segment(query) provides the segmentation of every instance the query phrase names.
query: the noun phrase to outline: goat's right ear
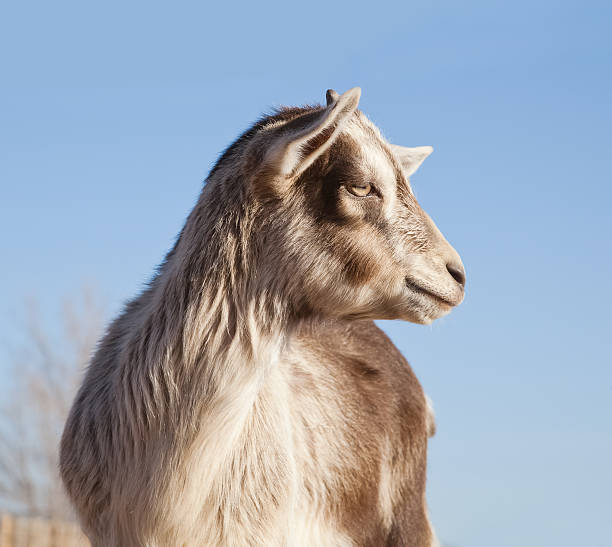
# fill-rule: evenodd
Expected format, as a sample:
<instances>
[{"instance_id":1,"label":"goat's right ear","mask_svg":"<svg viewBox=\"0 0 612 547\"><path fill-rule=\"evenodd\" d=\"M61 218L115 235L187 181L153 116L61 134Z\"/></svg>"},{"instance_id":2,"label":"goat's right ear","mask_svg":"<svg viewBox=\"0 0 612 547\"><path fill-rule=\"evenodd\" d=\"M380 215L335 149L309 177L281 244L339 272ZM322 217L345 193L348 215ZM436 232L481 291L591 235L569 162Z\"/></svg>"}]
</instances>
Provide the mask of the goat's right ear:
<instances>
[{"instance_id":1,"label":"goat's right ear","mask_svg":"<svg viewBox=\"0 0 612 547\"><path fill-rule=\"evenodd\" d=\"M273 134L264 157L266 168L286 179L294 179L304 172L323 152L328 149L340 133L345 122L357 109L361 92L360 88L356 87L349 90L340 96L333 90L327 90L327 108L302 115L277 128L272 129Z\"/></svg>"}]
</instances>

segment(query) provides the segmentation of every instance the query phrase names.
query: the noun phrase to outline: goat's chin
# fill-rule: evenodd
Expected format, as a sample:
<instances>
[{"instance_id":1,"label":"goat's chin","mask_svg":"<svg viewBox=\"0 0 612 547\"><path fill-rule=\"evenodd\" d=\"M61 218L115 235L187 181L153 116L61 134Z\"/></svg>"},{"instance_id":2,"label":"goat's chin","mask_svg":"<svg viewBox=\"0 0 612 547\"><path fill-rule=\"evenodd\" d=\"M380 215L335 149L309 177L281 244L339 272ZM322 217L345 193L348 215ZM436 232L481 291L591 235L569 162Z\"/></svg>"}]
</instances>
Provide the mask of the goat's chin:
<instances>
[{"instance_id":1,"label":"goat's chin","mask_svg":"<svg viewBox=\"0 0 612 547\"><path fill-rule=\"evenodd\" d=\"M378 319L396 319L418 324L429 325L434 321L450 313L454 306L449 303L440 300L436 298L432 298L424 294L413 294L407 295L405 294L389 308L385 317L378 317Z\"/></svg>"},{"instance_id":2,"label":"goat's chin","mask_svg":"<svg viewBox=\"0 0 612 547\"><path fill-rule=\"evenodd\" d=\"M312 309L318 309L321 317L332 317L350 320L401 320L414 323L427 325L446 315L454 308L454 304L430 292L413 288L403 283L398 283L389 290L389 285L383 288L377 287L372 287L355 294L353 300L330 298L321 306L312 305Z\"/></svg>"},{"instance_id":3,"label":"goat's chin","mask_svg":"<svg viewBox=\"0 0 612 547\"><path fill-rule=\"evenodd\" d=\"M443 306L439 306L434 310L429 309L425 310L416 310L401 319L418 324L429 325L434 321L448 314L452 309L452 307L448 305Z\"/></svg>"},{"instance_id":4,"label":"goat's chin","mask_svg":"<svg viewBox=\"0 0 612 547\"><path fill-rule=\"evenodd\" d=\"M429 325L434 321L446 315L452 310L453 306L443 303L428 301L426 297L420 298L405 300L398 300L386 306L384 305L375 306L361 310L353 310L349 313L343 314L343 319L356 320L361 320L365 319L374 320L400 320L418 324Z\"/></svg>"}]
</instances>

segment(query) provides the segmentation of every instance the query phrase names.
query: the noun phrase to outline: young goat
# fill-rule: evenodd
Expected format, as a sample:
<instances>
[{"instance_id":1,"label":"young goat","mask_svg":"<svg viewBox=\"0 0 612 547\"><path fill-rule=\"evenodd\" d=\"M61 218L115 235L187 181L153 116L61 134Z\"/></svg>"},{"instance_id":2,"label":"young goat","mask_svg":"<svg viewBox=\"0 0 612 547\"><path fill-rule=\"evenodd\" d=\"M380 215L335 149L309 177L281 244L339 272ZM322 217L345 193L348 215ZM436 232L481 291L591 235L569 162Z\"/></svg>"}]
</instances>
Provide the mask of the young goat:
<instances>
[{"instance_id":1,"label":"young goat","mask_svg":"<svg viewBox=\"0 0 612 547\"><path fill-rule=\"evenodd\" d=\"M464 271L459 257L416 201L407 179L430 153L430 147L406 148L387 144L373 124L357 109L361 90L355 88L341 95L328 90L326 107L284 108L258 122L226 150L214 168L180 235L148 288L127 306L102 339L71 410L61 442L61 474L84 529L94 546L331 546L392 545L429 546L435 543L425 504L427 438L434 425L422 388L402 355L371 320L400 319L426 324L445 314L463 299Z\"/></svg>"}]
</instances>

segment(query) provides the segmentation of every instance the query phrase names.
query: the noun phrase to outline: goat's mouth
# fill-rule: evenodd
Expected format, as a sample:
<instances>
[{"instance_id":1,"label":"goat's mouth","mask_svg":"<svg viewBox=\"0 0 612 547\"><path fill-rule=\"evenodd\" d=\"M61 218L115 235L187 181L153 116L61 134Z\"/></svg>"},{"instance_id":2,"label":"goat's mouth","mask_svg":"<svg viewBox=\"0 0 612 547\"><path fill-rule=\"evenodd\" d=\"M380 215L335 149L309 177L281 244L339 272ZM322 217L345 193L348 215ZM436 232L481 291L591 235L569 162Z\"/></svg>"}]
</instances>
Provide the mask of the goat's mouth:
<instances>
[{"instance_id":1,"label":"goat's mouth","mask_svg":"<svg viewBox=\"0 0 612 547\"><path fill-rule=\"evenodd\" d=\"M427 289L411 280L410 278L406 277L404 281L406 287L415 293L423 295L433 300L438 303L448 307L452 307L456 306L460 302L454 302L442 296Z\"/></svg>"}]
</instances>

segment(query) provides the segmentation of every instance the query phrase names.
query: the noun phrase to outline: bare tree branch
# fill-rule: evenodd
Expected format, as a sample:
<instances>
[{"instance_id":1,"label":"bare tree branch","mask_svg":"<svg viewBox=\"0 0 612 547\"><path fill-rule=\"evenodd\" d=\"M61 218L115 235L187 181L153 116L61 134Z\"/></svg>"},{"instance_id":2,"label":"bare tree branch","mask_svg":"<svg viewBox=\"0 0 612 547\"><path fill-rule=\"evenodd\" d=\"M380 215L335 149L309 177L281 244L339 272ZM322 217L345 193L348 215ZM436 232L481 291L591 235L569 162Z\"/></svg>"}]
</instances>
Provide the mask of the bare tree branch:
<instances>
[{"instance_id":1,"label":"bare tree branch","mask_svg":"<svg viewBox=\"0 0 612 547\"><path fill-rule=\"evenodd\" d=\"M39 307L33 301L26 308L26 320L24 324L24 340L11 355L9 388L0 403L0 508L30 516L65 519L72 519L73 515L59 479L58 464L58 445L62 429L84 367L102 330L104 312L91 290L83 289L64 302L57 324L61 327L59 334L43 326Z\"/></svg>"}]
</instances>

